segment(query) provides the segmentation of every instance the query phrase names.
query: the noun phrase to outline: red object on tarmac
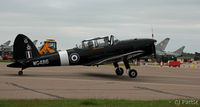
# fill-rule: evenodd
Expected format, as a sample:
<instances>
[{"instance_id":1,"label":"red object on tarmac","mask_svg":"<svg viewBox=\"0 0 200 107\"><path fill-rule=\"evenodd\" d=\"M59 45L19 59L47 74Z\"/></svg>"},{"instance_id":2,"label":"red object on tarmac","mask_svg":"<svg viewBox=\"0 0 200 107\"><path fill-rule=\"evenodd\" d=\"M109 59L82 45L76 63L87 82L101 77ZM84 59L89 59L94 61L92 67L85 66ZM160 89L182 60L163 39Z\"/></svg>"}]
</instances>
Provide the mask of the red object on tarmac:
<instances>
[{"instance_id":1,"label":"red object on tarmac","mask_svg":"<svg viewBox=\"0 0 200 107\"><path fill-rule=\"evenodd\" d=\"M8 56L9 55L5 54L4 53L3 60L8 60Z\"/></svg>"},{"instance_id":2,"label":"red object on tarmac","mask_svg":"<svg viewBox=\"0 0 200 107\"><path fill-rule=\"evenodd\" d=\"M171 67L178 67L176 66L180 67L180 63L181 65L180 61L169 61L169 67L173 66Z\"/></svg>"}]
</instances>

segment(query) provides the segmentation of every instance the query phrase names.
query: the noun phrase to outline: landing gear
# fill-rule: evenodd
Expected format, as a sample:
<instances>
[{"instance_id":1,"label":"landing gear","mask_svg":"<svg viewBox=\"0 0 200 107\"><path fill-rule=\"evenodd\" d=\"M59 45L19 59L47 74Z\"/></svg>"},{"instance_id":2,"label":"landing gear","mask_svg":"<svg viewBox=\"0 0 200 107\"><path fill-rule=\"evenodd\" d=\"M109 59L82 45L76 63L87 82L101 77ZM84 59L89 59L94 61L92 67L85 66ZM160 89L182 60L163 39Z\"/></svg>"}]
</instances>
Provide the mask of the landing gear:
<instances>
[{"instance_id":1,"label":"landing gear","mask_svg":"<svg viewBox=\"0 0 200 107\"><path fill-rule=\"evenodd\" d=\"M23 74L23 71L19 71L18 74L20 76L24 75Z\"/></svg>"},{"instance_id":2,"label":"landing gear","mask_svg":"<svg viewBox=\"0 0 200 107\"><path fill-rule=\"evenodd\" d=\"M116 69L115 72L117 76L122 76L124 72L123 68L119 67L118 63L117 62L113 63L113 64Z\"/></svg>"},{"instance_id":3,"label":"landing gear","mask_svg":"<svg viewBox=\"0 0 200 107\"><path fill-rule=\"evenodd\" d=\"M117 77L118 76L122 76L124 72L124 70L122 68L118 67L115 72L116 72Z\"/></svg>"},{"instance_id":4,"label":"landing gear","mask_svg":"<svg viewBox=\"0 0 200 107\"><path fill-rule=\"evenodd\" d=\"M23 70L26 68L22 68L21 71L18 72L18 75L21 76L23 75Z\"/></svg>"},{"instance_id":5,"label":"landing gear","mask_svg":"<svg viewBox=\"0 0 200 107\"><path fill-rule=\"evenodd\" d=\"M129 70L129 77L134 78L138 77L137 76L137 71L133 69Z\"/></svg>"},{"instance_id":6,"label":"landing gear","mask_svg":"<svg viewBox=\"0 0 200 107\"><path fill-rule=\"evenodd\" d=\"M137 71L133 69L130 68L130 65L126 57L123 59L123 61L125 66L128 71L129 69L129 72L128 73L130 78L136 78L137 76Z\"/></svg>"},{"instance_id":7,"label":"landing gear","mask_svg":"<svg viewBox=\"0 0 200 107\"><path fill-rule=\"evenodd\" d=\"M128 71L128 74L130 78L136 78L137 76L137 71L133 69L131 69L130 65L127 59L128 58L124 58L124 60L123 61L125 66ZM117 62L114 62L113 64L116 69L115 73L116 71L116 75L121 76L123 75L124 71L122 68L120 68Z\"/></svg>"}]
</instances>

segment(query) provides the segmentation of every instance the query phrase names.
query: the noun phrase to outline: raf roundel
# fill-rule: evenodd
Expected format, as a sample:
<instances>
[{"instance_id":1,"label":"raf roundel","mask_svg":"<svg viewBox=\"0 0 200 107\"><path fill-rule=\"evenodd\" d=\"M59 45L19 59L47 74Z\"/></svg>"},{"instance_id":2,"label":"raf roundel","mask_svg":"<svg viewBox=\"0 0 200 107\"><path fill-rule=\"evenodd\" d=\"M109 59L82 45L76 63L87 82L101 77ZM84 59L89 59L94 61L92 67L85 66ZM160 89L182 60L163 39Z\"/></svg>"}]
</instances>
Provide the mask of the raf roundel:
<instances>
[{"instance_id":1,"label":"raf roundel","mask_svg":"<svg viewBox=\"0 0 200 107\"><path fill-rule=\"evenodd\" d=\"M70 56L72 62L74 63L78 62L80 58L78 54L76 53L72 53Z\"/></svg>"}]
</instances>

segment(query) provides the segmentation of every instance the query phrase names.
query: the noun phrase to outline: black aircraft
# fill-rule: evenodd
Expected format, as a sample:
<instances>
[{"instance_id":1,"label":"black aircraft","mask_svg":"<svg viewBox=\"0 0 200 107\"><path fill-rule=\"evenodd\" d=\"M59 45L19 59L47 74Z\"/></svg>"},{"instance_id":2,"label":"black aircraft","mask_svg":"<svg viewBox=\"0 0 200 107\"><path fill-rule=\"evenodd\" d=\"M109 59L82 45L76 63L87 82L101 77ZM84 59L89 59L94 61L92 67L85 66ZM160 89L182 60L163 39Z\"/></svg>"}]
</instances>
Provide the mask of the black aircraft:
<instances>
[{"instance_id":1,"label":"black aircraft","mask_svg":"<svg viewBox=\"0 0 200 107\"><path fill-rule=\"evenodd\" d=\"M22 34L19 34L16 38L14 42L14 53L13 59L14 57L14 63L7 65L8 67L21 68L23 69L17 73L19 74L17 75L23 75L23 70L29 67L53 66L60 66L75 65L94 66L98 66L104 64L113 63L113 64L116 69L115 73L119 76L123 75L124 71L123 69L119 67L118 62L123 61L125 66L128 71L129 69L129 77L134 78L137 76L137 71L133 69L131 69L129 63L129 59L134 58L142 57L147 55L151 55L153 53L155 56L155 47L154 43L157 41L153 39L136 39L124 40L120 41L116 39L111 34L110 39L107 35L107 37L97 38L82 41L82 45L80 47L76 46L75 48L64 51L61 51L46 55L40 55L37 49L31 40L26 36Z\"/></svg>"}]
</instances>

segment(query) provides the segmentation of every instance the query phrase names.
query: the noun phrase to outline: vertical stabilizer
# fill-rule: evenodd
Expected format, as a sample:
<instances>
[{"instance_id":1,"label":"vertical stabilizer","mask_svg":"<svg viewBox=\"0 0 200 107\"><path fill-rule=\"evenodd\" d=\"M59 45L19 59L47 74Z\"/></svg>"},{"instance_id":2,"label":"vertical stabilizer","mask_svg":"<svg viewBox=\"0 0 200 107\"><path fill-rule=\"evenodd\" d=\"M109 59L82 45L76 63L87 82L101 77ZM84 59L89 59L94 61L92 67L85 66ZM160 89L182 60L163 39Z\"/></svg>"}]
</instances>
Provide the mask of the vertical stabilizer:
<instances>
[{"instance_id":1,"label":"vertical stabilizer","mask_svg":"<svg viewBox=\"0 0 200 107\"><path fill-rule=\"evenodd\" d=\"M10 40L6 42L2 45L6 46L10 46L8 45L12 42Z\"/></svg>"},{"instance_id":2,"label":"vertical stabilizer","mask_svg":"<svg viewBox=\"0 0 200 107\"><path fill-rule=\"evenodd\" d=\"M26 36L22 34L21 34L17 35L17 36L14 42L14 46L13 49L14 47L13 56L15 57L13 57L16 61L19 60L25 60L33 58L39 57L40 55L37 49L31 40Z\"/></svg>"},{"instance_id":3,"label":"vertical stabilizer","mask_svg":"<svg viewBox=\"0 0 200 107\"><path fill-rule=\"evenodd\" d=\"M165 39L158 44L156 45L156 49L162 51L164 51L166 48L170 39L171 38L167 38Z\"/></svg>"},{"instance_id":4,"label":"vertical stabilizer","mask_svg":"<svg viewBox=\"0 0 200 107\"><path fill-rule=\"evenodd\" d=\"M174 53L178 55L176 56L181 56L185 47L186 46L182 46L182 47L173 52Z\"/></svg>"}]
</instances>

